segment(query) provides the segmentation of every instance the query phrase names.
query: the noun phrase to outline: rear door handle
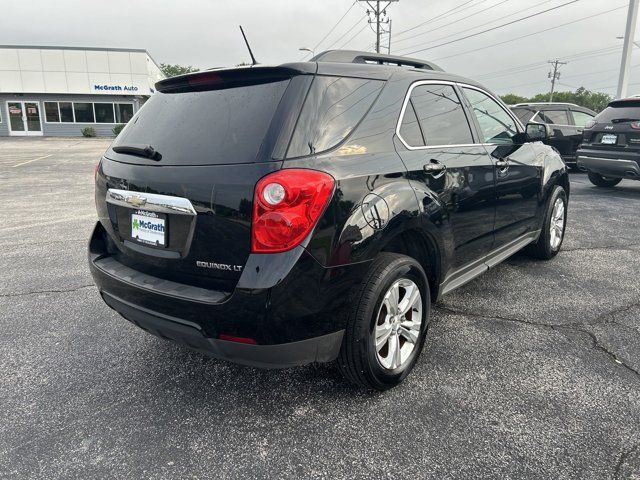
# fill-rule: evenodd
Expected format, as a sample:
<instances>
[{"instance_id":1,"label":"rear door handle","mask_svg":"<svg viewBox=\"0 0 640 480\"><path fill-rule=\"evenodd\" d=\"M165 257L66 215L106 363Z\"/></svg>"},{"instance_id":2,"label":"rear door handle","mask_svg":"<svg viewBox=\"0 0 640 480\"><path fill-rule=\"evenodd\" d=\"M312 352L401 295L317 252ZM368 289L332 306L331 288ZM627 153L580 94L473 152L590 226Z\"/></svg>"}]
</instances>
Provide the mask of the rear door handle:
<instances>
[{"instance_id":1,"label":"rear door handle","mask_svg":"<svg viewBox=\"0 0 640 480\"><path fill-rule=\"evenodd\" d=\"M434 159L430 159L430 163L428 163L423 166L423 170L428 174L432 175L433 178L438 178L445 174L447 166L443 164Z\"/></svg>"}]
</instances>

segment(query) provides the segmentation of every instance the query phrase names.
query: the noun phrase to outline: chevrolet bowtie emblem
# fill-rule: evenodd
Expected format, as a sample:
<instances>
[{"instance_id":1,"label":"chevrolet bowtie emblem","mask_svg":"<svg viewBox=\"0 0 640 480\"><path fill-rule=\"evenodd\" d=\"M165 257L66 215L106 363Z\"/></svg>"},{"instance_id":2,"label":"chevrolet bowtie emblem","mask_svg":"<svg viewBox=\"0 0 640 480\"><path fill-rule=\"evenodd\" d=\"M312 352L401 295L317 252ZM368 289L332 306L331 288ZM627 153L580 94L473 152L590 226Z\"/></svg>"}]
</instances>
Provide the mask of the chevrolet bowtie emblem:
<instances>
[{"instance_id":1,"label":"chevrolet bowtie emblem","mask_svg":"<svg viewBox=\"0 0 640 480\"><path fill-rule=\"evenodd\" d=\"M137 196L128 196L125 201L130 204L136 207L139 207L144 205L147 203L147 199L145 197Z\"/></svg>"}]
</instances>

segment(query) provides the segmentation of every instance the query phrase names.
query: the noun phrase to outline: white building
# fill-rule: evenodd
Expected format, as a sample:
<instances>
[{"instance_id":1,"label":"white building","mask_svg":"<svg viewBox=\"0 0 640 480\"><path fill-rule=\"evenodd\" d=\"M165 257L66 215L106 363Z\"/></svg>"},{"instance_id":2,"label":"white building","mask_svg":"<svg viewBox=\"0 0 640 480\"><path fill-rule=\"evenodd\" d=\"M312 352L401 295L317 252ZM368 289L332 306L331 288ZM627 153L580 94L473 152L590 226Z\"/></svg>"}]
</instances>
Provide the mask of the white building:
<instances>
[{"instance_id":1,"label":"white building","mask_svg":"<svg viewBox=\"0 0 640 480\"><path fill-rule=\"evenodd\" d=\"M0 46L0 136L18 135L80 136L82 128L93 127L99 136L113 136L112 130L115 125L127 122L153 92L155 83L165 77L159 67L146 50L39 46Z\"/></svg>"}]
</instances>

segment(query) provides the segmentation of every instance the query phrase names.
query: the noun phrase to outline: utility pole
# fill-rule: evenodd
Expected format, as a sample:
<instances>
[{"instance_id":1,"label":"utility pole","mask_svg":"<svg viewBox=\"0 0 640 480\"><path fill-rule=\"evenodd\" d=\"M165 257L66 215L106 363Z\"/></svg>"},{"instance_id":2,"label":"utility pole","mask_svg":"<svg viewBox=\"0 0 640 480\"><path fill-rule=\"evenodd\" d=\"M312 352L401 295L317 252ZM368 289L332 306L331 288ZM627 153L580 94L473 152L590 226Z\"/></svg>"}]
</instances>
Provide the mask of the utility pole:
<instances>
[{"instance_id":1,"label":"utility pole","mask_svg":"<svg viewBox=\"0 0 640 480\"><path fill-rule=\"evenodd\" d=\"M549 64L553 65L553 71L549 72L548 76L551 80L551 89L550 93L549 102L553 102L553 96L555 88L555 83L560 77L559 66L568 64L566 62L562 62L557 59L552 61L552 60L548 61Z\"/></svg>"},{"instance_id":2,"label":"utility pole","mask_svg":"<svg viewBox=\"0 0 640 480\"><path fill-rule=\"evenodd\" d=\"M629 80L629 71L635 33L636 24L638 13L638 6L639 0L630 0L629 3L623 50L616 98L620 99L626 97Z\"/></svg>"},{"instance_id":3,"label":"utility pole","mask_svg":"<svg viewBox=\"0 0 640 480\"><path fill-rule=\"evenodd\" d=\"M366 2L369 7L370 7L371 11L367 10L367 14L372 13L375 18L376 28L376 52L380 54L381 23L389 23L389 19L384 20L380 18L386 16L386 8L392 3L400 0L383 0L382 4L386 1L386 5L383 7L380 6L381 2L380 0L371 1L367 0L357 0L361 2ZM368 22L370 23L374 23L374 20L369 19Z\"/></svg>"},{"instance_id":4,"label":"utility pole","mask_svg":"<svg viewBox=\"0 0 640 480\"><path fill-rule=\"evenodd\" d=\"M391 52L391 36L392 24L392 20L389 20L388 39L388 53L390 56Z\"/></svg>"}]
</instances>

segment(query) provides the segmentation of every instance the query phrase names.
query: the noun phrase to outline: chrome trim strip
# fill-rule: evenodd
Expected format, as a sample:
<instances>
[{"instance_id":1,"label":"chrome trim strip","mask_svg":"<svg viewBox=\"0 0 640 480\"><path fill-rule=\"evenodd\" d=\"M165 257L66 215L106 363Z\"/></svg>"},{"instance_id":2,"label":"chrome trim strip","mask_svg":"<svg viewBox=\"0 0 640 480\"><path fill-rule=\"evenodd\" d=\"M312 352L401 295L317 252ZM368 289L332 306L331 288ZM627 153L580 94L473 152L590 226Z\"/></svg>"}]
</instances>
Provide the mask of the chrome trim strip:
<instances>
[{"instance_id":1,"label":"chrome trim strip","mask_svg":"<svg viewBox=\"0 0 640 480\"><path fill-rule=\"evenodd\" d=\"M400 129L409 100L413 89L418 86L423 85L446 85L462 87L476 90L488 96L498 103L514 121L517 129L521 133L523 129L523 125L513 114L508 107L505 108L504 104L493 95L482 88L464 83L445 80L420 80L411 84L405 96L395 131L397 137L408 150L423 150L437 148L452 148L459 147L482 146L497 145L489 143L463 144L445 145L432 145L415 147L410 145L404 140L400 134Z\"/></svg>"},{"instance_id":2,"label":"chrome trim strip","mask_svg":"<svg viewBox=\"0 0 640 480\"><path fill-rule=\"evenodd\" d=\"M185 198L156 194L115 189L108 189L106 196L106 202L111 204L128 208L135 208L162 213L194 216L198 215L191 202Z\"/></svg>"}]
</instances>

